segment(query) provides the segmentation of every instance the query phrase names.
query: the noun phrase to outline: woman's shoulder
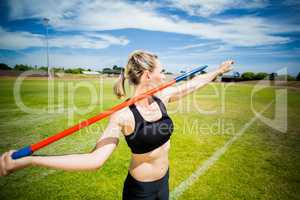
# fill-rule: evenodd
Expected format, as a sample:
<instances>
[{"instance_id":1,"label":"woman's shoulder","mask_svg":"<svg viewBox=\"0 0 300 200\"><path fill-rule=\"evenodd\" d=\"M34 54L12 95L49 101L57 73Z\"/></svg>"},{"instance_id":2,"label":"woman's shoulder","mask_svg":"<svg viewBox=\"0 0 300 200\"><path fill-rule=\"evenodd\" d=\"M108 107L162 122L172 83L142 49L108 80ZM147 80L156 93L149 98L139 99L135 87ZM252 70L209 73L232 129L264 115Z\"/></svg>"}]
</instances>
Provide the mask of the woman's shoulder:
<instances>
[{"instance_id":1,"label":"woman's shoulder","mask_svg":"<svg viewBox=\"0 0 300 200\"><path fill-rule=\"evenodd\" d=\"M129 107L126 107L122 109L118 111L117 111L110 116L110 121L113 121L113 123L117 123L121 128L123 134L126 135L132 132L134 127L134 116Z\"/></svg>"},{"instance_id":2,"label":"woman's shoulder","mask_svg":"<svg viewBox=\"0 0 300 200\"><path fill-rule=\"evenodd\" d=\"M128 124L129 121L132 120L133 116L129 108L130 107L126 107L124 108L123 108L115 112L110 116L110 120L111 120L123 126Z\"/></svg>"}]
</instances>

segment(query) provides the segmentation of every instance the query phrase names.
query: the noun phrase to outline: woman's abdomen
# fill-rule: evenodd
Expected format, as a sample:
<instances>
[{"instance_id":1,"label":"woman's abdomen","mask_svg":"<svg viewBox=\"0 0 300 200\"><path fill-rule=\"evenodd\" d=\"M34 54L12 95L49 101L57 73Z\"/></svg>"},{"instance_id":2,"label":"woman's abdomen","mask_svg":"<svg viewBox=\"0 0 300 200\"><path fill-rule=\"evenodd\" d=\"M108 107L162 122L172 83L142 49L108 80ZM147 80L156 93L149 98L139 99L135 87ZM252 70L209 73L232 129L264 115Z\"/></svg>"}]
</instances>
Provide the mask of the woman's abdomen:
<instances>
[{"instance_id":1,"label":"woman's abdomen","mask_svg":"<svg viewBox=\"0 0 300 200\"><path fill-rule=\"evenodd\" d=\"M157 180L161 178L166 174L169 167L168 152L170 147L170 143L168 140L166 143L154 150L150 152L143 154L134 154L133 153L129 171L132 177L139 181L150 182L148 181L153 181Z\"/></svg>"}]
</instances>

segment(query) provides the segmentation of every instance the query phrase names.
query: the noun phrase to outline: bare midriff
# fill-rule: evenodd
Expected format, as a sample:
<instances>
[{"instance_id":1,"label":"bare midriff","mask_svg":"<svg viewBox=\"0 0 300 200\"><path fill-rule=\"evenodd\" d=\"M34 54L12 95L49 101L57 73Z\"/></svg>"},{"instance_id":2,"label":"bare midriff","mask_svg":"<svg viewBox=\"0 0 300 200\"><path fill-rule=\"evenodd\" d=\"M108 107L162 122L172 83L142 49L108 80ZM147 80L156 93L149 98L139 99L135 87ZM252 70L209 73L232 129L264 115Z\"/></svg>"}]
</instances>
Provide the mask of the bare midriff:
<instances>
[{"instance_id":1,"label":"bare midriff","mask_svg":"<svg viewBox=\"0 0 300 200\"><path fill-rule=\"evenodd\" d=\"M132 154L132 157L129 171L132 177L133 177L137 180L143 182L148 182L158 180L162 178L166 173L168 169L169 166L168 153L170 146L170 141L168 141L161 146L149 152L142 154Z\"/></svg>"}]
</instances>

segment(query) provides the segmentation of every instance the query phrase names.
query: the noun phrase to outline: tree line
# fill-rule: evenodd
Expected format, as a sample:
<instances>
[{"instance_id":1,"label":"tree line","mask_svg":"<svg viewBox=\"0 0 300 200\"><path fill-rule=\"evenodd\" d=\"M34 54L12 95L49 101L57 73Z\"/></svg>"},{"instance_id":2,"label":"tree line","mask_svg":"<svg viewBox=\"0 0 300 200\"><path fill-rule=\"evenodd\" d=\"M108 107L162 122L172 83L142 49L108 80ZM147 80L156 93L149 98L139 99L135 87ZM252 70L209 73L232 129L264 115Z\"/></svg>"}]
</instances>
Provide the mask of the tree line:
<instances>
[{"instance_id":1,"label":"tree line","mask_svg":"<svg viewBox=\"0 0 300 200\"><path fill-rule=\"evenodd\" d=\"M17 64L13 67L11 67L4 63L0 63L0 69L2 70L6 70L23 71L27 71L32 70L39 71L43 71L47 72L48 71L48 67L43 66L37 67L39 66L34 66L34 67L30 65L22 64ZM51 69L54 73L61 72L75 74L82 74L83 71L93 71L90 69L84 69L80 67L74 68L53 67L52 67L51 68ZM97 71L101 73L103 72L101 71Z\"/></svg>"},{"instance_id":2,"label":"tree line","mask_svg":"<svg viewBox=\"0 0 300 200\"><path fill-rule=\"evenodd\" d=\"M300 81L300 71L296 77L294 77L288 74L284 75L279 75L276 73L270 73L270 74L263 72L254 73L252 72L245 72L238 78L242 81L260 80L266 79L273 80L277 79L278 80L284 80L285 78L285 76L288 81L292 81L296 80Z\"/></svg>"},{"instance_id":3,"label":"tree line","mask_svg":"<svg viewBox=\"0 0 300 200\"><path fill-rule=\"evenodd\" d=\"M1 63L0 64L0 69L5 70L25 71L33 70L42 71L48 71L48 68L44 66L39 67L35 66L34 67L29 65L19 64L17 64L13 67L8 66L7 64ZM62 72L74 74L82 74L83 71L92 71L91 69L75 68L68 68L66 69L62 67L51 67L51 70L55 72ZM119 67L116 65L114 65L114 66L110 68L108 67L101 69L103 70L97 71L97 72L110 75L117 75L121 73L124 69L123 67ZM163 72L166 74L172 74L171 72L167 72L164 70Z\"/></svg>"},{"instance_id":4,"label":"tree line","mask_svg":"<svg viewBox=\"0 0 300 200\"><path fill-rule=\"evenodd\" d=\"M240 75L233 77L236 81L242 81L261 80L266 79L273 80L277 78L281 79L284 75L278 75L275 73L267 74L269 73L261 72L256 73L252 72L245 72ZM11 67L4 63L0 63L0 69L3 70L27 71L32 70L44 71L48 72L48 68L44 66L40 66L40 67L36 66L32 66L24 64L17 64L13 67ZM90 69L84 69L79 67L77 68L68 68L66 69L62 67L51 67L51 70L55 72L55 73L60 72L75 74L82 74L83 71L93 71ZM111 75L117 75L121 73L124 69L123 67L119 67L115 65L111 68L107 67L102 69L102 71L98 71L99 73ZM286 75L286 76L288 81L296 80L300 81L300 71L296 77L294 77L290 75ZM171 72L167 72L164 70L163 72L166 74L172 74ZM180 73L185 73L185 71L180 71ZM207 72L203 72L201 73L205 73Z\"/></svg>"}]
</instances>

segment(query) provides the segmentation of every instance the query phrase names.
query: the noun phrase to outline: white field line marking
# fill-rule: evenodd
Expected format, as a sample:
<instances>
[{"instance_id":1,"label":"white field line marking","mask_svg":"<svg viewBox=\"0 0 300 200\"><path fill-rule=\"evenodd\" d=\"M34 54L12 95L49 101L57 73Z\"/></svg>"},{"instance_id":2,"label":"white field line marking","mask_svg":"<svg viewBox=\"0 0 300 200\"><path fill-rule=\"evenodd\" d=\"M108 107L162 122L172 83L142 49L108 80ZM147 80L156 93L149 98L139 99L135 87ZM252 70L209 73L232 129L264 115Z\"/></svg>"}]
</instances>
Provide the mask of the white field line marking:
<instances>
[{"instance_id":1,"label":"white field line marking","mask_svg":"<svg viewBox=\"0 0 300 200\"><path fill-rule=\"evenodd\" d=\"M240 136L242 136L245 131L258 119L258 115L255 115L252 119L243 126L243 128L228 141L226 142L224 146L219 149L201 165L199 165L197 169L186 179L182 182L172 191L170 195L170 199L173 200L178 199L191 185L213 165L215 164L226 151ZM270 103L265 107L263 109L259 114L263 113L270 107L273 102L273 101Z\"/></svg>"}]
</instances>

